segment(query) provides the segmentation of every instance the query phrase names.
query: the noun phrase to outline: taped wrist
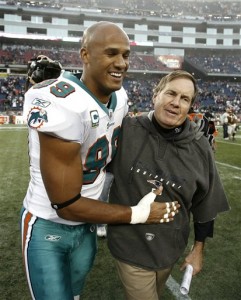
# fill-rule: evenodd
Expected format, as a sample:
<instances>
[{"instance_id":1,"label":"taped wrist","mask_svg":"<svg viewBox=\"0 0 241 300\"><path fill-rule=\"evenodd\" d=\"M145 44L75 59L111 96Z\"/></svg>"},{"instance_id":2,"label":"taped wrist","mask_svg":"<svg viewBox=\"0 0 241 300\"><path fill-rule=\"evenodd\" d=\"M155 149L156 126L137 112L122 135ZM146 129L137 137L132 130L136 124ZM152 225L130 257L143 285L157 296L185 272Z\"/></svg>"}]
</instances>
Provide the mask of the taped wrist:
<instances>
[{"instance_id":1,"label":"taped wrist","mask_svg":"<svg viewBox=\"0 0 241 300\"><path fill-rule=\"evenodd\" d=\"M64 202L58 204L56 203L51 203L52 208L56 210L61 209L70 205L80 199L81 195L79 192L76 196Z\"/></svg>"},{"instance_id":2,"label":"taped wrist","mask_svg":"<svg viewBox=\"0 0 241 300\"><path fill-rule=\"evenodd\" d=\"M151 203L153 203L156 197L156 194L152 192L150 192L143 197L136 206L132 206L131 208L132 212L130 225L131 224L145 223L147 220L149 216L151 208Z\"/></svg>"}]
</instances>

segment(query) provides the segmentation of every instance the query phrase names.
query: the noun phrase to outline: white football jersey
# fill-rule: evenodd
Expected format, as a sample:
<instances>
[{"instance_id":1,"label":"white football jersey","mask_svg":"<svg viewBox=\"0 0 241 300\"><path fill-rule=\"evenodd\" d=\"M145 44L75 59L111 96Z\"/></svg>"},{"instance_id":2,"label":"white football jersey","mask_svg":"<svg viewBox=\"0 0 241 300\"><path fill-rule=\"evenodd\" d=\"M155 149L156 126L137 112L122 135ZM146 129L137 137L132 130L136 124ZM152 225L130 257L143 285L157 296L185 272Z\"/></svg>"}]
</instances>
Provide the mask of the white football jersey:
<instances>
[{"instance_id":1,"label":"white football jersey","mask_svg":"<svg viewBox=\"0 0 241 300\"><path fill-rule=\"evenodd\" d=\"M123 88L112 94L108 107L99 102L95 97L79 79L71 73L64 71L58 79L53 79L47 80L33 86L25 95L24 110L24 115L27 121L29 129L30 181L23 205L26 209L30 211L33 215L59 223L76 225L81 223L66 220L59 218L56 212L51 206L41 175L39 162L40 158L39 140L37 131L44 132L65 140L76 142L81 144L81 153L84 176L84 180L81 192L81 196L98 199L100 195L104 184L105 174L105 167L111 160L116 150L117 140L122 122L123 118L127 113L128 109L127 100L127 94Z\"/></svg>"}]
</instances>

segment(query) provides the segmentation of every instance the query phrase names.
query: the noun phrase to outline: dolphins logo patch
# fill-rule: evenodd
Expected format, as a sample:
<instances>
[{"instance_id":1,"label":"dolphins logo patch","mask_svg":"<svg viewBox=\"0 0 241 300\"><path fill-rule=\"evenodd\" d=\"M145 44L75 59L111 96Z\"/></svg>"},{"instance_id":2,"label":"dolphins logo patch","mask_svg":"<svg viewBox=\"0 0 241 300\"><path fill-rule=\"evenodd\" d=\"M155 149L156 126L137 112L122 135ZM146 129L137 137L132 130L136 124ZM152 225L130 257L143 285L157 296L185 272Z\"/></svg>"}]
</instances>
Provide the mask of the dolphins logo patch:
<instances>
[{"instance_id":1,"label":"dolphins logo patch","mask_svg":"<svg viewBox=\"0 0 241 300\"><path fill-rule=\"evenodd\" d=\"M32 128L39 128L45 123L43 122L48 122L47 113L46 111L39 107L33 107L30 111L28 117L28 126Z\"/></svg>"}]
</instances>

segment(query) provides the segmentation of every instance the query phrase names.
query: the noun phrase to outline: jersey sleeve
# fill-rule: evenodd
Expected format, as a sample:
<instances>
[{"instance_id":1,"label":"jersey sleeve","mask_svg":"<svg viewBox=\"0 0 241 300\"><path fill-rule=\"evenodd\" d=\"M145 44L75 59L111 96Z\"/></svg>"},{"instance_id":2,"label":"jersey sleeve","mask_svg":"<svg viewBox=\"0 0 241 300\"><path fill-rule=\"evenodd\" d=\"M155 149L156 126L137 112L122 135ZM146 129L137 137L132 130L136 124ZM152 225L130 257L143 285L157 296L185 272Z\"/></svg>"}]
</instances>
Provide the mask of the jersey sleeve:
<instances>
[{"instance_id":1,"label":"jersey sleeve","mask_svg":"<svg viewBox=\"0 0 241 300\"><path fill-rule=\"evenodd\" d=\"M37 90L30 90L25 94L24 114L28 127L57 137L65 140L83 143L83 126L82 121L81 114L76 112L73 107L74 103L71 102L71 99L56 99L49 94L42 90L40 92Z\"/></svg>"}]
</instances>

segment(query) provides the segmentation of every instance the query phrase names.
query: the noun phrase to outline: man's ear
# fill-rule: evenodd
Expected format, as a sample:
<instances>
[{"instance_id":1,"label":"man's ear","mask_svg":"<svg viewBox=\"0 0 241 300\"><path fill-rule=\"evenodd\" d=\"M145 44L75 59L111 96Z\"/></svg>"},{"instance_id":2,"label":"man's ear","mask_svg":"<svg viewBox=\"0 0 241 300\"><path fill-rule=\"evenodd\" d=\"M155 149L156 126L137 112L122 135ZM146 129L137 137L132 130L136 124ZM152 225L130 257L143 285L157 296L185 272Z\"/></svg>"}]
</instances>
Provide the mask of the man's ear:
<instances>
[{"instance_id":1,"label":"man's ear","mask_svg":"<svg viewBox=\"0 0 241 300\"><path fill-rule=\"evenodd\" d=\"M80 50L80 57L83 62L84 63L88 63L88 50L84 47L83 46Z\"/></svg>"}]
</instances>

